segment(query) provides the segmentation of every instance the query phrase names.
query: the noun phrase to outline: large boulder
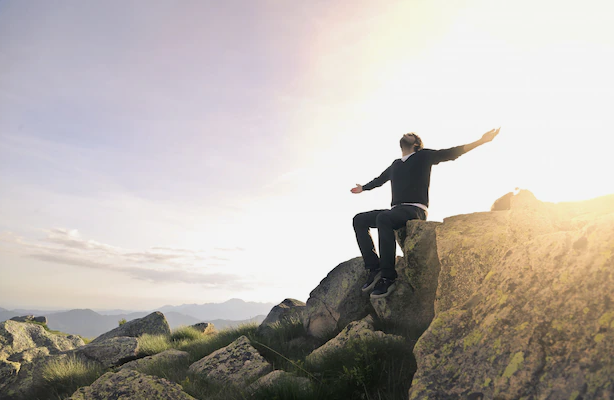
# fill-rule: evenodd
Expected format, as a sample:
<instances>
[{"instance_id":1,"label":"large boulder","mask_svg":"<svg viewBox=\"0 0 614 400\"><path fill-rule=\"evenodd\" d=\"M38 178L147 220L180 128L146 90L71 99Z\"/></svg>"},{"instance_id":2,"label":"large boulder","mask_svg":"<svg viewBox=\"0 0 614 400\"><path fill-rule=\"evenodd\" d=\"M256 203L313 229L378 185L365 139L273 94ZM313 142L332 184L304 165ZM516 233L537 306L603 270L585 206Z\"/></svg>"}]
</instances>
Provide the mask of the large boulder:
<instances>
[{"instance_id":1,"label":"large boulder","mask_svg":"<svg viewBox=\"0 0 614 400\"><path fill-rule=\"evenodd\" d=\"M226 384L241 385L245 383L256 379L266 374L272 370L272 366L266 361L250 343L246 336L241 336L231 344L214 352L198 361L192 364L189 368L189 372L195 375L220 384Z\"/></svg>"},{"instance_id":2,"label":"large boulder","mask_svg":"<svg viewBox=\"0 0 614 400\"><path fill-rule=\"evenodd\" d=\"M317 337L326 337L333 333L338 332L349 323L362 318L369 314L372 309L369 301L369 297L360 290L367 276L362 257L358 257L340 264L331 271L310 294L306 304L303 323L307 332L311 335Z\"/></svg>"},{"instance_id":3,"label":"large boulder","mask_svg":"<svg viewBox=\"0 0 614 400\"><path fill-rule=\"evenodd\" d=\"M553 204L539 201L530 191L522 190L517 194L510 197L510 210L459 215L444 219L444 223L437 227L437 247L441 268L435 306L435 313L448 310L467 301L478 288L494 264L498 263L509 249L542 235L563 230L577 229L580 225L569 222L578 211L569 206L564 212Z\"/></svg>"},{"instance_id":4,"label":"large boulder","mask_svg":"<svg viewBox=\"0 0 614 400\"><path fill-rule=\"evenodd\" d=\"M125 400L140 400L145 399L168 400L195 400L194 398L183 391L181 386L165 379L140 373L138 371L126 369L116 373L110 372L103 375L90 386L79 388L68 400L120 399Z\"/></svg>"},{"instance_id":5,"label":"large boulder","mask_svg":"<svg viewBox=\"0 0 614 400\"><path fill-rule=\"evenodd\" d=\"M418 367L409 393L410 399L435 398L513 399L526 398L573 399L599 399L614 398L614 274L614 195L585 202L556 204L542 203L521 192L521 196L511 197L511 210L448 218L437 230L437 241L442 266L438 296L439 304L435 318L414 348Z\"/></svg>"},{"instance_id":6,"label":"large boulder","mask_svg":"<svg viewBox=\"0 0 614 400\"><path fill-rule=\"evenodd\" d=\"M127 337L138 337L144 334L159 335L170 335L171 332L170 327L164 315L160 312L156 311L142 318L129 321L112 330L101 335L94 339L91 343L95 343L114 337L126 336Z\"/></svg>"},{"instance_id":7,"label":"large boulder","mask_svg":"<svg viewBox=\"0 0 614 400\"><path fill-rule=\"evenodd\" d=\"M29 349L44 347L52 354L71 349L84 345L83 341L80 337L73 335L63 335L51 333L44 329L41 325L24 322L18 322L9 320L0 323L0 359L6 359L13 354L22 352Z\"/></svg>"},{"instance_id":8,"label":"large boulder","mask_svg":"<svg viewBox=\"0 0 614 400\"><path fill-rule=\"evenodd\" d=\"M86 357L86 359L96 361L106 368L121 365L137 358L139 345L137 339L133 337L112 337L97 342L93 342L72 351L78 356Z\"/></svg>"},{"instance_id":9,"label":"large boulder","mask_svg":"<svg viewBox=\"0 0 614 400\"><path fill-rule=\"evenodd\" d=\"M404 254L403 258L398 256L395 268L397 272L396 289L387 298L370 299L372 306L380 320L392 323L405 332L406 336L416 339L427 329L434 316L434 303L437 291L440 266L437 250L436 229L441 223L416 220L407 221L405 229L397 231L397 236Z\"/></svg>"},{"instance_id":10,"label":"large boulder","mask_svg":"<svg viewBox=\"0 0 614 400\"><path fill-rule=\"evenodd\" d=\"M339 349L343 348L351 341L372 339L387 340L404 340L399 336L387 334L381 331L375 331L374 326L374 320L370 315L358 321L355 321L350 323L335 337L316 349L306 357L306 362L314 366L318 366L326 356Z\"/></svg>"},{"instance_id":11,"label":"large boulder","mask_svg":"<svg viewBox=\"0 0 614 400\"><path fill-rule=\"evenodd\" d=\"M85 344L80 337L71 335L66 336L48 332L43 326L26 322L20 322L10 320L0 323L0 391L12 392L21 391L31 383L31 364L50 355L59 354L64 351L74 349Z\"/></svg>"},{"instance_id":12,"label":"large boulder","mask_svg":"<svg viewBox=\"0 0 614 400\"><path fill-rule=\"evenodd\" d=\"M279 304L273 307L267 316L257 329L257 333L264 336L268 336L272 335L275 325L280 323L289 322L291 323L293 320L302 321L303 319L303 313L306 307L304 302L294 299L288 298Z\"/></svg>"}]
</instances>

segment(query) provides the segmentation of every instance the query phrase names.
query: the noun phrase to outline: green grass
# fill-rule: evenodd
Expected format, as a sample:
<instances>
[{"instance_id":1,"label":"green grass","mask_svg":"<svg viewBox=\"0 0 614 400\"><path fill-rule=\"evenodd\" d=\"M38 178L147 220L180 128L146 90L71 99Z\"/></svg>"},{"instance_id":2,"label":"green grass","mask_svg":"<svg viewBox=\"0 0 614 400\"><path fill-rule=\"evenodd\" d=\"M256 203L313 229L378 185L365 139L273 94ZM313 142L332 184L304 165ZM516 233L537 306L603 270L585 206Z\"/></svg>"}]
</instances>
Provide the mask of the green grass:
<instances>
[{"instance_id":1,"label":"green grass","mask_svg":"<svg viewBox=\"0 0 614 400\"><path fill-rule=\"evenodd\" d=\"M174 330L171 334L170 340L174 342L178 342L182 340L186 340L190 341L200 339L204 334L204 333L191 326L180 326Z\"/></svg>"},{"instance_id":2,"label":"green grass","mask_svg":"<svg viewBox=\"0 0 614 400\"><path fill-rule=\"evenodd\" d=\"M54 359L46 363L41 371L42 379L42 385L38 387L33 388L32 398L49 399L62 399L71 395L80 387L90 385L103 374L107 371L97 363L90 361L86 361L71 355L61 359Z\"/></svg>"},{"instance_id":3,"label":"green grass","mask_svg":"<svg viewBox=\"0 0 614 400\"><path fill-rule=\"evenodd\" d=\"M306 363L304 368L317 378L319 382L317 390L319 398L324 398L332 400L359 399L406 399L408 391L416 366L412 351L412 343L403 341L384 340L377 338L359 340L351 340L342 348L332 351L321 357L317 364Z\"/></svg>"},{"instance_id":4,"label":"green grass","mask_svg":"<svg viewBox=\"0 0 614 400\"><path fill-rule=\"evenodd\" d=\"M183 359L168 359L164 360L159 360L154 363L136 368L136 370L142 373L163 378L176 383L179 383L186 378L188 370L190 364L189 360Z\"/></svg>"},{"instance_id":5,"label":"green grass","mask_svg":"<svg viewBox=\"0 0 614 400\"><path fill-rule=\"evenodd\" d=\"M162 335L143 334L142 336L138 337L138 357L143 357L157 354L162 352L171 348L171 343L168 336Z\"/></svg>"},{"instance_id":6,"label":"green grass","mask_svg":"<svg viewBox=\"0 0 614 400\"><path fill-rule=\"evenodd\" d=\"M258 325L257 323L247 323L234 328L229 328L222 330L215 334L211 335L202 335L197 339L189 341L187 340L182 340L172 344L172 347L178 350L189 352L191 362L195 362L217 350L228 345L241 336L244 335L250 338L254 335Z\"/></svg>"}]
</instances>

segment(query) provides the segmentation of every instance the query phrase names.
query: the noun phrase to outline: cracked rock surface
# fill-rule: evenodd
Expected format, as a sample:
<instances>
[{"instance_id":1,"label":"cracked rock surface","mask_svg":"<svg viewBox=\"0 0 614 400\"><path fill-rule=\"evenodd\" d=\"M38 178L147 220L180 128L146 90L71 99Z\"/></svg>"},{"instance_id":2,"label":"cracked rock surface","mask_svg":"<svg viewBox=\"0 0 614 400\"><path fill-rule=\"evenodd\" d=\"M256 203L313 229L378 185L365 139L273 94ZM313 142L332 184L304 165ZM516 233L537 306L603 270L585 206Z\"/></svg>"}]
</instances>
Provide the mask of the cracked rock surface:
<instances>
[{"instance_id":1,"label":"cracked rock surface","mask_svg":"<svg viewBox=\"0 0 614 400\"><path fill-rule=\"evenodd\" d=\"M248 381L254 380L272 371L272 366L258 352L250 343L246 336L241 336L229 345L216 351L189 366L189 372L203 378L223 384L228 383L236 385L240 385Z\"/></svg>"}]
</instances>

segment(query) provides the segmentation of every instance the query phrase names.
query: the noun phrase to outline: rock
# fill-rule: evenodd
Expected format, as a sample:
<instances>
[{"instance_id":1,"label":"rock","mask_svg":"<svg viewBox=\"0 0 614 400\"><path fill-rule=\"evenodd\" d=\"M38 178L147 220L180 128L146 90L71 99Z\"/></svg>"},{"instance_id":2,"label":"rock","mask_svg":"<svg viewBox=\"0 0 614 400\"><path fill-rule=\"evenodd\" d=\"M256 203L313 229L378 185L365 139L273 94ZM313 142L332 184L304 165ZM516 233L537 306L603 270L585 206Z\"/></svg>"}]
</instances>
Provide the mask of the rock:
<instances>
[{"instance_id":1,"label":"rock","mask_svg":"<svg viewBox=\"0 0 614 400\"><path fill-rule=\"evenodd\" d=\"M435 306L435 313L448 310L467 301L477 289L494 264L500 260L510 248L544 234L559 231L560 220L552 204L540 202L531 192L523 190L511 198L511 210L507 211L476 213L456 216L444 219L444 223L437 227L437 247L441 268Z\"/></svg>"},{"instance_id":2,"label":"rock","mask_svg":"<svg viewBox=\"0 0 614 400\"><path fill-rule=\"evenodd\" d=\"M194 398L183 391L180 385L158 377L143 374L133 370L122 370L116 373L109 372L97 379L91 386L79 388L68 400L118 399L127 400L158 399L161 400L195 400Z\"/></svg>"},{"instance_id":3,"label":"rock","mask_svg":"<svg viewBox=\"0 0 614 400\"><path fill-rule=\"evenodd\" d=\"M322 338L339 331L350 322L360 319L369 314L371 308L368 296L361 292L361 288L367 276L362 257L358 257L340 264L331 271L310 294L306 304L303 323L308 334Z\"/></svg>"},{"instance_id":4,"label":"rock","mask_svg":"<svg viewBox=\"0 0 614 400\"><path fill-rule=\"evenodd\" d=\"M45 357L50 355L49 349L45 347L34 347L36 348L31 348L18 353L15 353L8 357L7 360L21 363L25 363L32 362L36 359Z\"/></svg>"},{"instance_id":5,"label":"rock","mask_svg":"<svg viewBox=\"0 0 614 400\"><path fill-rule=\"evenodd\" d=\"M403 340L403 338L399 336L387 334L381 331L374 331L373 320L372 316L367 316L359 321L355 321L350 323L334 338L330 340L320 347L315 350L306 357L306 362L317 367L325 356L338 349L342 348L351 340L377 339L386 340Z\"/></svg>"},{"instance_id":6,"label":"rock","mask_svg":"<svg viewBox=\"0 0 614 400\"><path fill-rule=\"evenodd\" d=\"M248 393L254 393L263 389L268 388L285 383L289 383L298 386L300 390L306 392L312 389L311 381L307 378L303 377L297 377L289 373L282 370L275 370L260 378L253 383L248 388Z\"/></svg>"},{"instance_id":7,"label":"rock","mask_svg":"<svg viewBox=\"0 0 614 400\"><path fill-rule=\"evenodd\" d=\"M19 362L14 362L0 359L0 393L7 393L6 388L17 380L17 375L20 369L21 365Z\"/></svg>"},{"instance_id":8,"label":"rock","mask_svg":"<svg viewBox=\"0 0 614 400\"><path fill-rule=\"evenodd\" d=\"M96 341L72 351L76 354L83 356L90 360L98 361L105 368L120 365L129 361L136 359L138 352L138 340L134 337L113 337L97 342Z\"/></svg>"},{"instance_id":9,"label":"rock","mask_svg":"<svg viewBox=\"0 0 614 400\"><path fill-rule=\"evenodd\" d=\"M279 304L273 307L267 316L257 329L257 333L264 336L270 336L274 329L271 327L278 323L291 321L295 318L298 322L303 320L303 315L306 305L305 303L295 299L288 298Z\"/></svg>"},{"instance_id":10,"label":"rock","mask_svg":"<svg viewBox=\"0 0 614 400\"><path fill-rule=\"evenodd\" d=\"M69 350L84 345L83 341L80 337L72 335L65 336L48 332L40 325L9 320L0 323L0 359L7 359L13 354L40 347L46 348L50 354L56 354L62 351Z\"/></svg>"},{"instance_id":11,"label":"rock","mask_svg":"<svg viewBox=\"0 0 614 400\"><path fill-rule=\"evenodd\" d=\"M65 351L69 351L83 345L83 340L79 337L71 335L66 336L48 332L43 326L27 322L8 321L0 323L0 391L8 397L13 396L24 398L28 398L28 394L31 388L41 382L41 370L44 362L52 356L57 356ZM33 320L26 316L23 320L28 321Z\"/></svg>"},{"instance_id":12,"label":"rock","mask_svg":"<svg viewBox=\"0 0 614 400\"><path fill-rule=\"evenodd\" d=\"M514 194L513 192L509 192L504 195L495 201L491 207L491 211L498 211L509 210L511 207L511 198L512 198Z\"/></svg>"},{"instance_id":13,"label":"rock","mask_svg":"<svg viewBox=\"0 0 614 400\"><path fill-rule=\"evenodd\" d=\"M212 334L216 331L213 323L201 322L202 323L198 323L191 326L192 327L206 335Z\"/></svg>"},{"instance_id":14,"label":"rock","mask_svg":"<svg viewBox=\"0 0 614 400\"><path fill-rule=\"evenodd\" d=\"M434 303L437 291L440 266L437 250L436 229L441 224L437 222L427 222L419 220L412 220L407 222L405 229L398 231L397 235L402 241L403 257L398 257L395 268L398 274L395 291L385 298L375 299L369 299L376 313L381 320L393 323L404 331L408 337L416 339L427 329L434 316Z\"/></svg>"},{"instance_id":15,"label":"rock","mask_svg":"<svg viewBox=\"0 0 614 400\"><path fill-rule=\"evenodd\" d=\"M189 368L189 372L203 378L223 384L241 385L248 381L258 378L266 374L272 370L272 366L252 347L246 336L241 336L231 344L214 352L198 361L192 364Z\"/></svg>"},{"instance_id":16,"label":"rock","mask_svg":"<svg viewBox=\"0 0 614 400\"><path fill-rule=\"evenodd\" d=\"M34 319L34 315L27 315L25 316L17 316L10 318L11 321L22 322L29 322L33 320Z\"/></svg>"},{"instance_id":17,"label":"rock","mask_svg":"<svg viewBox=\"0 0 614 400\"><path fill-rule=\"evenodd\" d=\"M168 323L164 315L160 312L156 311L144 317L127 322L117 328L114 329L95 338L91 343L95 343L109 338L122 336L133 337L138 337L146 333L153 335L170 335L171 331Z\"/></svg>"},{"instance_id":18,"label":"rock","mask_svg":"<svg viewBox=\"0 0 614 400\"><path fill-rule=\"evenodd\" d=\"M121 366L120 370L127 369L139 370L148 368L153 365L158 365L162 364L166 365L171 364L175 365L178 364L184 364L187 369L189 362L189 353L173 349L170 349L157 354L132 361L126 363Z\"/></svg>"},{"instance_id":19,"label":"rock","mask_svg":"<svg viewBox=\"0 0 614 400\"><path fill-rule=\"evenodd\" d=\"M458 281L445 290L459 290L463 294L446 294L447 300L414 348L418 367L409 392L410 399L435 398L466 398L505 399L533 398L566 399L599 399L614 398L614 262L614 196L573 204L537 204L525 193L524 198L511 198L511 210L494 213L490 216L481 213L447 219L437 230L442 267L440 283L464 274L470 290L465 290ZM451 276L452 265L456 266L457 276Z\"/></svg>"}]
</instances>

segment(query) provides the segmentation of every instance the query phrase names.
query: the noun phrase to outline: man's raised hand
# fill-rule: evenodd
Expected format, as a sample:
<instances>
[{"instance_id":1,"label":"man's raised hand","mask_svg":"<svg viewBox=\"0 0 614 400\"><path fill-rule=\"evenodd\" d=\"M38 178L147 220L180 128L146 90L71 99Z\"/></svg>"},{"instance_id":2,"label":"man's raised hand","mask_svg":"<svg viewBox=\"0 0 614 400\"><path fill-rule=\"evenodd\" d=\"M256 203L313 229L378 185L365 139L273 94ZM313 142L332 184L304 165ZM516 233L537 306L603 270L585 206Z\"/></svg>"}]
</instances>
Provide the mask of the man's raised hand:
<instances>
[{"instance_id":1,"label":"man's raised hand","mask_svg":"<svg viewBox=\"0 0 614 400\"><path fill-rule=\"evenodd\" d=\"M351 191L353 193L361 193L363 191L362 186L363 185L357 184L356 183L356 187L352 188Z\"/></svg>"},{"instance_id":2,"label":"man's raised hand","mask_svg":"<svg viewBox=\"0 0 614 400\"><path fill-rule=\"evenodd\" d=\"M500 127L496 129L493 129L489 131L483 135L482 140L484 143L492 141L499 133L499 132L501 128Z\"/></svg>"}]
</instances>

